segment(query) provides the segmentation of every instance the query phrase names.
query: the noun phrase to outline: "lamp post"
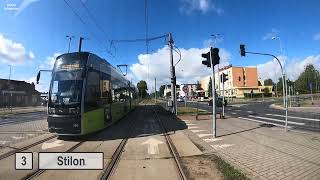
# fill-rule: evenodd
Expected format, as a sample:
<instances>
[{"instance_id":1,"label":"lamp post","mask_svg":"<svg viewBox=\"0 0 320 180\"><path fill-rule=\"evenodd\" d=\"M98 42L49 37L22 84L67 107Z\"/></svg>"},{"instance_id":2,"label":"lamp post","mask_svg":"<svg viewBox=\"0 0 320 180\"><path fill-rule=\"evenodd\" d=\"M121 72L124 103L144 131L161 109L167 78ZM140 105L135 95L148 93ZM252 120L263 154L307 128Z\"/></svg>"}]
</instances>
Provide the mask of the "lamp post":
<instances>
[{"instance_id":1,"label":"lamp post","mask_svg":"<svg viewBox=\"0 0 320 180\"><path fill-rule=\"evenodd\" d=\"M74 38L74 36L72 36L66 35L66 39L67 37L69 41L68 42L68 54L70 51L70 47L72 38Z\"/></svg>"},{"instance_id":2,"label":"lamp post","mask_svg":"<svg viewBox=\"0 0 320 180\"><path fill-rule=\"evenodd\" d=\"M287 94L285 84L286 79L285 78L284 79L285 75L284 69L280 71L282 71L282 79L283 91L285 96L283 98L283 105L284 109L286 105L286 99L285 101L286 97L285 97ZM275 36L271 38L273 40L278 39L279 41L280 50L280 54L283 55L282 45L281 40L279 36ZM283 66L284 68L284 60L282 64Z\"/></svg>"}]
</instances>

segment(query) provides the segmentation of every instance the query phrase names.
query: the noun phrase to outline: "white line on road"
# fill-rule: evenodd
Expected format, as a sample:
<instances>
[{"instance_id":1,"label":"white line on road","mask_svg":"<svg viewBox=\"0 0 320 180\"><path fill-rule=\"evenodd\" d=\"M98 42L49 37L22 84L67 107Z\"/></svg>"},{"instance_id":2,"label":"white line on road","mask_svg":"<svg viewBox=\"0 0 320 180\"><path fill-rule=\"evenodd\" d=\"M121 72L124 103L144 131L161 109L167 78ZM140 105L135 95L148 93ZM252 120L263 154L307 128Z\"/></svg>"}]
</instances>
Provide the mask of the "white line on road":
<instances>
[{"instance_id":1,"label":"white line on road","mask_svg":"<svg viewBox=\"0 0 320 180\"><path fill-rule=\"evenodd\" d=\"M0 144L3 145L7 143L9 141L0 141Z\"/></svg>"},{"instance_id":2,"label":"white line on road","mask_svg":"<svg viewBox=\"0 0 320 180\"><path fill-rule=\"evenodd\" d=\"M209 138L207 139L203 139L204 141L210 143L208 142L213 142L222 140L222 138Z\"/></svg>"},{"instance_id":3,"label":"white line on road","mask_svg":"<svg viewBox=\"0 0 320 180\"><path fill-rule=\"evenodd\" d=\"M257 118L262 119L273 121L280 122L285 122L285 120L281 120L277 119L264 117L258 116L249 115L249 117ZM296 122L288 121L288 125L289 124L301 125L302 126L306 124L304 123L300 123Z\"/></svg>"},{"instance_id":4,"label":"white line on road","mask_svg":"<svg viewBox=\"0 0 320 180\"><path fill-rule=\"evenodd\" d=\"M12 138L16 140L23 139L25 137L16 136L12 136Z\"/></svg>"},{"instance_id":5,"label":"white line on road","mask_svg":"<svg viewBox=\"0 0 320 180\"><path fill-rule=\"evenodd\" d=\"M302 117L288 116L288 118L297 119L307 120L320 122L320 119L306 118ZM269 116L286 117L284 115L272 114L265 114Z\"/></svg>"},{"instance_id":6,"label":"white line on road","mask_svg":"<svg viewBox=\"0 0 320 180\"><path fill-rule=\"evenodd\" d=\"M246 111L249 113L253 113L253 111Z\"/></svg>"},{"instance_id":7,"label":"white line on road","mask_svg":"<svg viewBox=\"0 0 320 180\"><path fill-rule=\"evenodd\" d=\"M197 124L187 123L185 124L188 126L196 125Z\"/></svg>"},{"instance_id":8,"label":"white line on road","mask_svg":"<svg viewBox=\"0 0 320 180\"><path fill-rule=\"evenodd\" d=\"M196 129L200 127L193 126L192 127L188 127L188 129Z\"/></svg>"},{"instance_id":9,"label":"white line on road","mask_svg":"<svg viewBox=\"0 0 320 180\"><path fill-rule=\"evenodd\" d=\"M238 114L234 112L230 113L234 115L236 114Z\"/></svg>"},{"instance_id":10,"label":"white line on road","mask_svg":"<svg viewBox=\"0 0 320 180\"><path fill-rule=\"evenodd\" d=\"M215 149L221 149L233 146L235 144L224 144L220 145L210 145Z\"/></svg>"},{"instance_id":11,"label":"white line on road","mask_svg":"<svg viewBox=\"0 0 320 180\"><path fill-rule=\"evenodd\" d=\"M240 112L242 110L234 110Z\"/></svg>"},{"instance_id":12,"label":"white line on road","mask_svg":"<svg viewBox=\"0 0 320 180\"><path fill-rule=\"evenodd\" d=\"M200 138L208 136L213 136L213 134L197 134Z\"/></svg>"},{"instance_id":13,"label":"white line on road","mask_svg":"<svg viewBox=\"0 0 320 180\"><path fill-rule=\"evenodd\" d=\"M194 133L206 131L208 130L190 130Z\"/></svg>"},{"instance_id":14,"label":"white line on road","mask_svg":"<svg viewBox=\"0 0 320 180\"><path fill-rule=\"evenodd\" d=\"M251 121L261 123L266 123L281 127L286 127L283 125L278 124L274 123L271 123L263 121L261 121L253 119L242 117L237 117L240 119ZM288 128L291 128L291 126L288 126Z\"/></svg>"}]
</instances>

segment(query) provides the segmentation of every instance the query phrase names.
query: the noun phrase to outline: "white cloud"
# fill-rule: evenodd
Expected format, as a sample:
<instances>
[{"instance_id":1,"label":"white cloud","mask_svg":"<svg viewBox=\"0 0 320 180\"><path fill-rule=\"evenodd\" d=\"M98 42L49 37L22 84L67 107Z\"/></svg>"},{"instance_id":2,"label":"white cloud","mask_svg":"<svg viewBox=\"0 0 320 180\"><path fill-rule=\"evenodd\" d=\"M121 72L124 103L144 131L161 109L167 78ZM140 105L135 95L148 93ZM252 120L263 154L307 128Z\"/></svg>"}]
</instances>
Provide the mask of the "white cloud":
<instances>
[{"instance_id":1,"label":"white cloud","mask_svg":"<svg viewBox=\"0 0 320 180\"><path fill-rule=\"evenodd\" d=\"M218 14L219 15L223 14L223 9L216 7L216 5L211 1L213 0L180 0L181 2L180 12L188 14L190 14L194 12L199 11L202 13L205 13L211 10Z\"/></svg>"},{"instance_id":2,"label":"white cloud","mask_svg":"<svg viewBox=\"0 0 320 180\"><path fill-rule=\"evenodd\" d=\"M62 54L62 53L57 52L55 53L51 56L46 57L46 60L39 66L41 70L42 69L52 69L54 65L56 57Z\"/></svg>"},{"instance_id":3,"label":"white cloud","mask_svg":"<svg viewBox=\"0 0 320 180\"><path fill-rule=\"evenodd\" d=\"M17 16L25 9L33 3L40 1L41 0L22 0L22 1L15 15Z\"/></svg>"},{"instance_id":4,"label":"white cloud","mask_svg":"<svg viewBox=\"0 0 320 180\"><path fill-rule=\"evenodd\" d=\"M266 33L262 38L262 40L266 40L271 39L271 38L276 36L279 35L279 30L278 30L274 28L272 28L271 32Z\"/></svg>"},{"instance_id":5,"label":"white cloud","mask_svg":"<svg viewBox=\"0 0 320 180\"><path fill-rule=\"evenodd\" d=\"M316 69L320 70L320 55L316 55L318 56L309 56L304 59L294 59L288 63L287 70L288 78L291 80L296 80L299 76L304 70L306 65L311 64L313 64L314 65Z\"/></svg>"},{"instance_id":6,"label":"white cloud","mask_svg":"<svg viewBox=\"0 0 320 180\"><path fill-rule=\"evenodd\" d=\"M161 84L170 84L170 64L169 51L167 47L163 47L156 52L152 54L140 54L138 57L139 62L131 65L130 70L132 73L131 77L134 77L135 81L146 80L149 86L149 91L154 85L154 78L157 77L157 84L158 88ZM181 48L182 59L176 67L176 75L178 84L185 83L195 83L203 77L211 74L211 70L203 65L202 65L201 61L204 60L201 56L201 54L209 51L210 50L207 48L198 49L200 48L193 48L187 49ZM224 49L220 49L219 55L221 59L220 61L221 66L229 64L231 57L230 53ZM174 63L176 63L179 57L175 52L174 57ZM149 82L148 79L148 68L149 70Z\"/></svg>"},{"instance_id":7,"label":"white cloud","mask_svg":"<svg viewBox=\"0 0 320 180\"><path fill-rule=\"evenodd\" d=\"M4 63L13 65L22 64L27 60L35 59L33 58L35 57L32 51L27 52L24 46L20 43L15 42L9 39L6 39L1 33L0 35L0 61Z\"/></svg>"},{"instance_id":8,"label":"white cloud","mask_svg":"<svg viewBox=\"0 0 320 180\"><path fill-rule=\"evenodd\" d=\"M316 33L315 33L313 37L314 40L320 40L320 32Z\"/></svg>"},{"instance_id":9,"label":"white cloud","mask_svg":"<svg viewBox=\"0 0 320 180\"><path fill-rule=\"evenodd\" d=\"M318 56L309 56L303 59L297 59L287 60L287 57L278 57L279 59L283 59L288 62L286 63L286 68L285 66L287 77L291 80L295 81L304 70L305 66L308 64L312 64L316 67L315 68L320 70L320 55L316 55ZM277 82L280 77L282 76L279 64L275 59L267 62L266 63L257 65L259 77L262 79L266 79L270 78L274 81Z\"/></svg>"}]
</instances>

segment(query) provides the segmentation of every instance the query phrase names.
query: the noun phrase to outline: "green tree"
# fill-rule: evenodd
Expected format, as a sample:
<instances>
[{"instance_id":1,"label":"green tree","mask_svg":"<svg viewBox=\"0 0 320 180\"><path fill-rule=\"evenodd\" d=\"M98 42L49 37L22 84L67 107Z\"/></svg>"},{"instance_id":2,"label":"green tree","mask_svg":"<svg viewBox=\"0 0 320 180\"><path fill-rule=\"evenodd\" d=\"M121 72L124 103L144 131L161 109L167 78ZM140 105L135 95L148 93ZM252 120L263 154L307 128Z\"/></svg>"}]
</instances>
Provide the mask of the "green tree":
<instances>
[{"instance_id":1,"label":"green tree","mask_svg":"<svg viewBox=\"0 0 320 180\"><path fill-rule=\"evenodd\" d=\"M147 96L147 90L148 90L146 81L142 80L138 82L137 85L138 90L139 94L139 96L143 98Z\"/></svg>"},{"instance_id":2,"label":"green tree","mask_svg":"<svg viewBox=\"0 0 320 180\"><path fill-rule=\"evenodd\" d=\"M265 96L269 96L271 93L269 88L267 87L265 87L264 90L264 94Z\"/></svg>"},{"instance_id":3,"label":"green tree","mask_svg":"<svg viewBox=\"0 0 320 180\"><path fill-rule=\"evenodd\" d=\"M304 73L303 71L295 82L297 91L300 93L310 93L311 90L309 86L311 86L308 84L312 84L312 90L315 91L317 87L316 87L318 84L320 78L319 71L315 69L315 68L312 64L308 64L305 68Z\"/></svg>"},{"instance_id":4,"label":"green tree","mask_svg":"<svg viewBox=\"0 0 320 180\"><path fill-rule=\"evenodd\" d=\"M212 97L212 80L210 76L208 87L208 97Z\"/></svg>"},{"instance_id":5,"label":"green tree","mask_svg":"<svg viewBox=\"0 0 320 180\"><path fill-rule=\"evenodd\" d=\"M272 78L271 80L270 78L265 80L264 81L264 85L267 86L272 86L273 84Z\"/></svg>"},{"instance_id":6,"label":"green tree","mask_svg":"<svg viewBox=\"0 0 320 180\"><path fill-rule=\"evenodd\" d=\"M165 95L164 94L165 85L161 85L159 89L160 95L161 97Z\"/></svg>"}]
</instances>

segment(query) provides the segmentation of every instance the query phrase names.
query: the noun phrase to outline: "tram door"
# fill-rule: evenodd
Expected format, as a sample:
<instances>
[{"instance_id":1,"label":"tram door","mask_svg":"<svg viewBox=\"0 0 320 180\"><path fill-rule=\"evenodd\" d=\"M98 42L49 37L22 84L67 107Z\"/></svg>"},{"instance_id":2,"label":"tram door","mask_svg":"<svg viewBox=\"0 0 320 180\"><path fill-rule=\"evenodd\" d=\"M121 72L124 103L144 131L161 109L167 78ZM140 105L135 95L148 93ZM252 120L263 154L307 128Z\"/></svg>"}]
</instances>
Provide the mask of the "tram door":
<instances>
[{"instance_id":1,"label":"tram door","mask_svg":"<svg viewBox=\"0 0 320 180\"><path fill-rule=\"evenodd\" d=\"M109 80L102 79L100 83L101 87L101 98L103 99L102 103L103 101L104 116L104 120L105 124L111 123L112 119L111 114L111 104L112 100L111 93L111 85Z\"/></svg>"}]
</instances>

